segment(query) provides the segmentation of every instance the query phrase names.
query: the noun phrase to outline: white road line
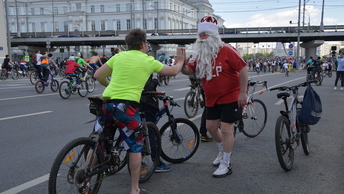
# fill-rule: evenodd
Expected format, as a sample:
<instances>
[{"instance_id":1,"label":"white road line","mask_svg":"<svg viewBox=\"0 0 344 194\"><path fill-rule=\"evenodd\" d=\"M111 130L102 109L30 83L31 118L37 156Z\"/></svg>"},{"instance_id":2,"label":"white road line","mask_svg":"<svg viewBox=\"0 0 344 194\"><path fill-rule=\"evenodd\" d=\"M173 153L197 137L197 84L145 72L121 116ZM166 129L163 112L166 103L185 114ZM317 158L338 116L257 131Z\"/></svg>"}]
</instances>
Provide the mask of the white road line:
<instances>
[{"instance_id":1,"label":"white road line","mask_svg":"<svg viewBox=\"0 0 344 194\"><path fill-rule=\"evenodd\" d=\"M9 117L0 118L0 121L4 120L8 120L11 119L24 117L36 115L50 113L54 111L45 111L43 112L32 113L28 114L20 115Z\"/></svg>"},{"instance_id":2,"label":"white road line","mask_svg":"<svg viewBox=\"0 0 344 194\"><path fill-rule=\"evenodd\" d=\"M174 89L174 91L181 91L190 90L190 87L184 87L186 88L182 88Z\"/></svg>"},{"instance_id":3,"label":"white road line","mask_svg":"<svg viewBox=\"0 0 344 194\"><path fill-rule=\"evenodd\" d=\"M25 183L10 189L1 193L0 194L13 194L18 193L34 186L44 182L48 180L49 178L49 174L45 174L47 175L44 175L31 181Z\"/></svg>"},{"instance_id":4,"label":"white road line","mask_svg":"<svg viewBox=\"0 0 344 194\"><path fill-rule=\"evenodd\" d=\"M13 100L27 98L37 97L44 96L56 95L56 93L53 93L49 94L42 94L38 95L26 96L16 97L6 98L0 99L0 101Z\"/></svg>"}]
</instances>

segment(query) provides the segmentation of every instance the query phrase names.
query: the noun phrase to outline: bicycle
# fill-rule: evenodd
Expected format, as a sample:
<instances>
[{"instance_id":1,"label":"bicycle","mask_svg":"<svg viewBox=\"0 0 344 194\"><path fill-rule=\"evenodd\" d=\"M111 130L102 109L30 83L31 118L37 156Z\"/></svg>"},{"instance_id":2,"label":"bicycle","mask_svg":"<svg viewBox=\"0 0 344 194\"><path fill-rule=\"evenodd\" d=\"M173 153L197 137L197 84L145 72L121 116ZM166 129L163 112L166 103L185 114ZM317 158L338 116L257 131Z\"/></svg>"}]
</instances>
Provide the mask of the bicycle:
<instances>
[{"instance_id":1,"label":"bicycle","mask_svg":"<svg viewBox=\"0 0 344 194\"><path fill-rule=\"evenodd\" d=\"M288 91L286 92L282 92L277 94L277 98L284 100L285 110L280 110L280 115L276 121L275 132L275 142L278 159L280 166L286 171L291 171L294 161L294 151L299 145L301 140L302 147L305 155L309 155L310 151L308 135L310 128L307 124L302 123L298 118L302 107L302 101L298 98L300 98L298 91L300 87L304 87L311 83L315 82L317 81L308 81L294 86L288 87L286 86L271 88L270 91L276 90L283 91ZM287 98L291 96L292 98L288 105Z\"/></svg>"},{"instance_id":2,"label":"bicycle","mask_svg":"<svg viewBox=\"0 0 344 194\"><path fill-rule=\"evenodd\" d=\"M13 68L12 67L11 71L7 71L7 69L6 68L2 68L0 78L1 80L5 80L10 76L13 80L17 80L19 78L18 71Z\"/></svg>"},{"instance_id":3,"label":"bicycle","mask_svg":"<svg viewBox=\"0 0 344 194\"><path fill-rule=\"evenodd\" d=\"M236 135L236 133L242 132L245 136L250 137L252 138L257 136L262 132L265 127L267 119L267 109L265 105L261 100L252 98L254 93L255 95L255 90L257 86L261 86L265 88L267 91L267 81L254 81L248 80L247 92L249 92L249 88L253 88L249 94L247 100L246 104L242 109L242 113L241 118L234 123L233 134ZM259 96L260 95L265 91L261 90L263 91L258 92Z\"/></svg>"},{"instance_id":4,"label":"bicycle","mask_svg":"<svg viewBox=\"0 0 344 194\"><path fill-rule=\"evenodd\" d=\"M184 109L185 113L188 118L192 118L197 114L199 107L203 108L205 104L203 97L201 93L202 88L200 79L199 81L198 79L195 80L191 80L190 91L186 94L184 102Z\"/></svg>"},{"instance_id":5,"label":"bicycle","mask_svg":"<svg viewBox=\"0 0 344 194\"><path fill-rule=\"evenodd\" d=\"M103 179L108 177L114 174L124 167L126 163L125 164L121 162L120 157L122 151L120 136L115 141L113 138L113 134L105 128L105 119L102 112L102 99L95 97L89 97L90 103L90 112L100 117L99 122L101 126L99 131L96 126L89 137L81 137L73 140L63 147L57 156L51 168L48 185L49 194L64 193L82 193L97 194L102 183ZM143 126L138 132L144 134L144 141L142 149L142 162L140 176L140 182L145 182L152 176L159 162L161 146L161 142L159 130L153 123L145 121L144 113L140 113L142 120ZM153 139L157 142L153 145L151 144L148 135L154 136ZM128 156L128 152L124 161L127 162ZM155 149L151 147L155 145Z\"/></svg>"},{"instance_id":6,"label":"bicycle","mask_svg":"<svg viewBox=\"0 0 344 194\"><path fill-rule=\"evenodd\" d=\"M53 92L57 92L59 89L59 83L55 78L54 80L54 75L52 74L51 73L47 81L38 80L35 85L35 89L37 93L42 93L44 91L45 87L48 87L50 83L50 87Z\"/></svg>"},{"instance_id":7,"label":"bicycle","mask_svg":"<svg viewBox=\"0 0 344 194\"><path fill-rule=\"evenodd\" d=\"M93 77L92 70L88 69L87 69L84 74L81 78L83 80L87 83L88 87L88 92L91 93L95 90L96 82L95 83L95 78Z\"/></svg>"},{"instance_id":8,"label":"bicycle","mask_svg":"<svg viewBox=\"0 0 344 194\"><path fill-rule=\"evenodd\" d=\"M321 73L321 69L318 70L320 71L314 71L313 68L307 76L306 81L312 81L310 82L315 83L316 86L322 85L321 84L323 80L323 73Z\"/></svg>"},{"instance_id":9,"label":"bicycle","mask_svg":"<svg viewBox=\"0 0 344 194\"><path fill-rule=\"evenodd\" d=\"M72 93L74 96L77 92L81 97L83 97L87 96L88 92L88 86L86 82L84 80L80 79L79 80L79 88L77 88L76 84L76 77L74 76L67 75L66 78L70 81L64 81L60 84L59 91L60 96L64 99L68 99ZM80 76L78 75L77 75L75 76Z\"/></svg>"},{"instance_id":10,"label":"bicycle","mask_svg":"<svg viewBox=\"0 0 344 194\"><path fill-rule=\"evenodd\" d=\"M191 158L196 152L198 148L200 139L198 129L196 125L191 121L187 119L183 118L175 118L171 113L174 106L179 106L174 100L173 102L173 97L166 96L164 92L157 92L152 91L148 92L145 92L141 95L149 95L155 98L163 101L163 105L155 116L156 120L155 124L157 124L161 117L165 115L168 117L168 121L160 128L161 140L161 157L165 160L172 163L181 163ZM170 111L168 104L169 104L173 107Z\"/></svg>"},{"instance_id":11,"label":"bicycle","mask_svg":"<svg viewBox=\"0 0 344 194\"><path fill-rule=\"evenodd\" d=\"M159 86L162 86L163 81L164 82L166 86L167 85L169 84L170 76L160 75L162 74L157 74L157 78L158 80Z\"/></svg>"},{"instance_id":12,"label":"bicycle","mask_svg":"<svg viewBox=\"0 0 344 194\"><path fill-rule=\"evenodd\" d=\"M30 82L31 82L34 86L37 81L38 79L39 81L39 76L37 70L35 69L29 73Z\"/></svg>"},{"instance_id":13,"label":"bicycle","mask_svg":"<svg viewBox=\"0 0 344 194\"><path fill-rule=\"evenodd\" d=\"M322 76L324 77L329 76L327 77L332 77L332 70L330 69L324 69L326 70L321 69Z\"/></svg>"}]
</instances>

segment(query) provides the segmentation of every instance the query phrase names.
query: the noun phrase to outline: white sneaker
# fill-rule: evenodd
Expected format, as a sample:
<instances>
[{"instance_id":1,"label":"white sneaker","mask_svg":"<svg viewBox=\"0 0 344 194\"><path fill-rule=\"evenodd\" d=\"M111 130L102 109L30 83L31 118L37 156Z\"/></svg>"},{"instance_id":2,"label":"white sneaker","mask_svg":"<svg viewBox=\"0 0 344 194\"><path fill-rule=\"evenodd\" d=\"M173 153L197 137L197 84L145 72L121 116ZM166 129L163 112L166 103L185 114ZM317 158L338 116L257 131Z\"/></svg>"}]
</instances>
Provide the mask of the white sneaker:
<instances>
[{"instance_id":1,"label":"white sneaker","mask_svg":"<svg viewBox=\"0 0 344 194\"><path fill-rule=\"evenodd\" d=\"M341 90L344 90L343 86L342 88L341 86Z\"/></svg>"},{"instance_id":2,"label":"white sneaker","mask_svg":"<svg viewBox=\"0 0 344 194\"><path fill-rule=\"evenodd\" d=\"M229 163L227 163L222 160L221 160L220 164L218 168L212 175L214 177L219 178L224 177L230 174L232 174L231 164Z\"/></svg>"},{"instance_id":3,"label":"white sneaker","mask_svg":"<svg viewBox=\"0 0 344 194\"><path fill-rule=\"evenodd\" d=\"M337 87L334 87L334 90L337 90Z\"/></svg>"},{"instance_id":4,"label":"white sneaker","mask_svg":"<svg viewBox=\"0 0 344 194\"><path fill-rule=\"evenodd\" d=\"M218 166L223 158L223 151L220 151L217 156L215 160L213 162L213 166Z\"/></svg>"}]
</instances>

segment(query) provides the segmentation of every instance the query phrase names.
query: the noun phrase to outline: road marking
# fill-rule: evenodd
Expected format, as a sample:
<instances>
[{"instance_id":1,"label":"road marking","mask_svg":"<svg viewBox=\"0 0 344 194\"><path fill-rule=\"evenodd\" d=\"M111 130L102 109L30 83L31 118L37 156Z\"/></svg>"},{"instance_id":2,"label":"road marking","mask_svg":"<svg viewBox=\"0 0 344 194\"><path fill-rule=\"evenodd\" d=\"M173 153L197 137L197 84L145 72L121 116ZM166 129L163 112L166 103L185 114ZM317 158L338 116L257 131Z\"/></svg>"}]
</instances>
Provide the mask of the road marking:
<instances>
[{"instance_id":1,"label":"road marking","mask_svg":"<svg viewBox=\"0 0 344 194\"><path fill-rule=\"evenodd\" d=\"M20 115L9 117L0 118L0 121L4 120L8 120L11 119L24 117L37 115L42 114L50 113L54 111L43 111L45 112L40 112L28 114Z\"/></svg>"},{"instance_id":2,"label":"road marking","mask_svg":"<svg viewBox=\"0 0 344 194\"><path fill-rule=\"evenodd\" d=\"M174 89L174 91L181 91L190 90L190 87L184 87L186 88L182 88Z\"/></svg>"},{"instance_id":3,"label":"road marking","mask_svg":"<svg viewBox=\"0 0 344 194\"><path fill-rule=\"evenodd\" d=\"M49 174L45 174L47 175L44 175L31 181L25 183L10 189L1 193L0 194L11 194L18 193L34 186L42 183L48 180L49 178Z\"/></svg>"},{"instance_id":4,"label":"road marking","mask_svg":"<svg viewBox=\"0 0 344 194\"><path fill-rule=\"evenodd\" d=\"M36 95L28 96L16 97L6 98L0 99L0 101L11 100L21 99L25 98L29 98L36 97L45 96L56 95L56 93L53 93L49 94L44 94Z\"/></svg>"}]
</instances>

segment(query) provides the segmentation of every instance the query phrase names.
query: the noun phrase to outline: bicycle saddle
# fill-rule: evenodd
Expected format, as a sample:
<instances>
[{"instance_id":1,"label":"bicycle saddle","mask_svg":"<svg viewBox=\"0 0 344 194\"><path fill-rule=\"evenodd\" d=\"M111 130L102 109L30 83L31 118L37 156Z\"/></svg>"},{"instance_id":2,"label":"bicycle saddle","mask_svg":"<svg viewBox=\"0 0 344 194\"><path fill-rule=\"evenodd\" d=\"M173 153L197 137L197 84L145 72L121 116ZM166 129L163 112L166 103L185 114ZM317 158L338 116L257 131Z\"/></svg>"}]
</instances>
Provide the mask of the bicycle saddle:
<instances>
[{"instance_id":1,"label":"bicycle saddle","mask_svg":"<svg viewBox=\"0 0 344 194\"><path fill-rule=\"evenodd\" d=\"M286 92L281 92L283 93L278 93L277 96L277 98L281 98L286 97L286 98L290 96L290 93Z\"/></svg>"}]
</instances>

